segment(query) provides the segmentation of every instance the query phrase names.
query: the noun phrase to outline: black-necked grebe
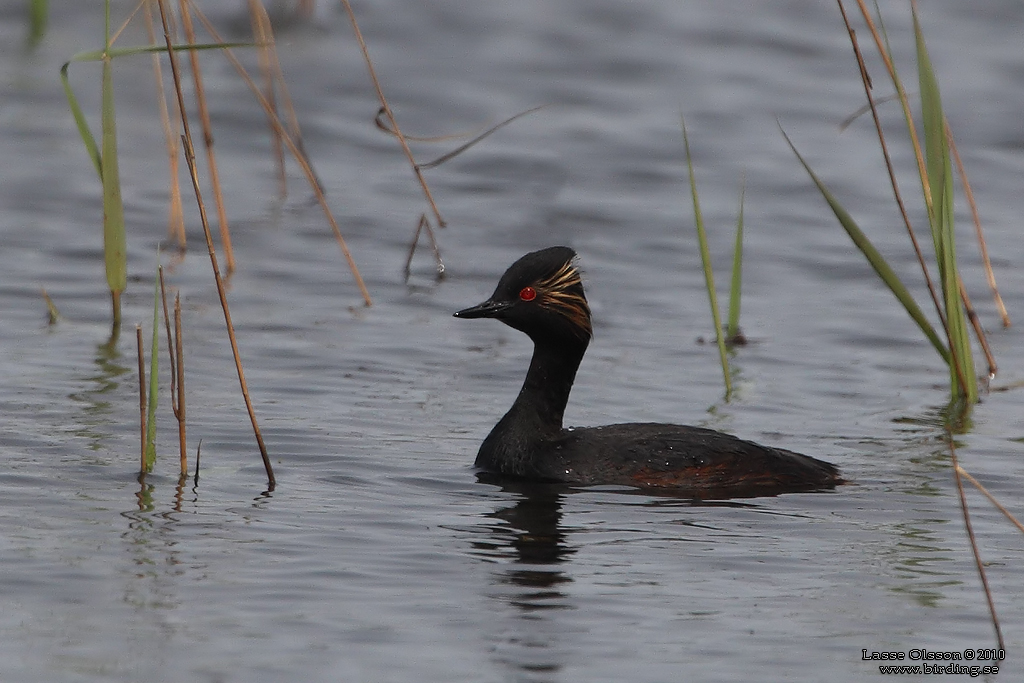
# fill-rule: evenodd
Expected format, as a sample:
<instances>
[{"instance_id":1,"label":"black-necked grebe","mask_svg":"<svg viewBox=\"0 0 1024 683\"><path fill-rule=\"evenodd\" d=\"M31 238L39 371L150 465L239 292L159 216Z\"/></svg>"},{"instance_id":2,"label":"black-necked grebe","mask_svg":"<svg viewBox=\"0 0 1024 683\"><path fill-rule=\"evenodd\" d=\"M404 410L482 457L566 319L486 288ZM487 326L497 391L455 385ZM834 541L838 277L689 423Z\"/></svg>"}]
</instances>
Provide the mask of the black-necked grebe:
<instances>
[{"instance_id":1,"label":"black-necked grebe","mask_svg":"<svg viewBox=\"0 0 1024 683\"><path fill-rule=\"evenodd\" d=\"M506 476L581 485L613 484L678 490L696 498L753 496L831 488L843 482L833 464L793 452L764 446L710 429L669 424L634 423L585 428L562 428L563 416L574 379L592 335L590 312L572 248L552 247L524 255L505 272L489 300L454 314L460 318L495 318L531 337L535 349L523 387L511 408L482 443L475 464L483 470Z\"/></svg>"}]
</instances>

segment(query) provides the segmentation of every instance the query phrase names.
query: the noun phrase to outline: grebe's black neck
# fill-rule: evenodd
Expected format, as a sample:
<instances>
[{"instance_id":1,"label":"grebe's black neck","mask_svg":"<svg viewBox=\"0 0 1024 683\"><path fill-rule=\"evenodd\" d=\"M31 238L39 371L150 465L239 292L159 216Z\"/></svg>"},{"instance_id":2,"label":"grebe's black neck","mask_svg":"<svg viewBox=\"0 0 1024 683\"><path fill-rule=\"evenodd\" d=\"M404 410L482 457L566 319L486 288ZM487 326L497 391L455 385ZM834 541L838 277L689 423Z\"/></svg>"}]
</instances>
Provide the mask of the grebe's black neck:
<instances>
[{"instance_id":1,"label":"grebe's black neck","mask_svg":"<svg viewBox=\"0 0 1024 683\"><path fill-rule=\"evenodd\" d=\"M565 339L540 338L534 340L534 353L521 390L507 416L523 423L523 427L534 429L540 427L545 434L561 431L564 413L577 371L587 348L588 341L573 337Z\"/></svg>"}]
</instances>

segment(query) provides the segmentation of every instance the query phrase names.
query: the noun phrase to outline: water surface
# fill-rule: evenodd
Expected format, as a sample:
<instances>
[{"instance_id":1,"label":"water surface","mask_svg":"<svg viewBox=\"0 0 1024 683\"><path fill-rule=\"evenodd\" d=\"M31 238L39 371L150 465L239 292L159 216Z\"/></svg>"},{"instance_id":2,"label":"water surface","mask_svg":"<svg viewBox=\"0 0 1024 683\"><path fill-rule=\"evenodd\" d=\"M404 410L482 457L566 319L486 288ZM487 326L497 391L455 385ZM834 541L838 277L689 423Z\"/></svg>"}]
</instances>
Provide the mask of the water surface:
<instances>
[{"instance_id":1,"label":"water surface","mask_svg":"<svg viewBox=\"0 0 1024 683\"><path fill-rule=\"evenodd\" d=\"M439 233L448 276L437 282L429 251L418 251L408 284L401 275L407 246L425 203L397 144L372 126L377 103L344 15L329 2L311 19L280 26L280 55L313 160L375 302L365 308L324 220L293 168L288 199L280 201L262 116L226 62L203 55L239 268L229 294L251 392L279 480L270 493L238 391L205 245L189 204L189 251L166 274L183 295L190 446L203 441L201 483L176 486L176 446L168 408L163 410L157 471L139 485L134 340L129 332L111 348L101 254L99 185L68 113L56 71L75 51L99 46L102 15L82 2L54 2L51 32L36 53L22 51L21 2L2 4L0 251L0 497L1 680L8 681L539 681L810 680L858 681L879 675L860 650L991 648L995 639L963 529L941 425L948 381L934 352L858 256L778 134L779 121L893 262L913 268L868 120L837 128L864 101L845 31L832 3L391 2L355 6L378 70L404 131L424 136L470 131L540 104L548 105L426 176L449 226ZM702 424L831 460L854 482L836 491L703 505L602 487L568 491L480 482L470 466L479 443L516 394L531 352L527 339L498 323L454 320L450 313L487 297L504 268L524 252L557 243L572 245L581 255L596 333L565 417L572 425L638 420ZM1024 78L1015 3L992 0L981 7L929 2L922 17L951 121L978 198L1004 297L1018 318L1024 290L1019 222ZM166 171L148 61L138 57L115 64L131 278L124 305L127 325L150 321L155 250L166 233ZM754 343L734 354L738 397L725 403L712 334L692 227L679 124L685 114L720 279L727 271L741 174L745 176L747 230L743 324ZM1022 394L1013 389L985 396L956 445L965 466L1019 513ZM1001 678L1018 676L1023 615L1020 535L973 493L972 517L1010 651ZM997 386L1019 381L1023 347L1019 328L999 329L965 217L961 252L968 282L1002 367ZM98 67L76 63L70 73L87 112L98 112ZM898 57L910 66L909 16L899 3L885 17ZM244 36L243 3L209 2L207 7L225 34ZM39 287L56 300L64 319L49 328ZM415 146L424 161L451 147ZM905 189L916 219L922 211L908 178ZM892 107L884 112L894 137L901 126Z\"/></svg>"}]
</instances>

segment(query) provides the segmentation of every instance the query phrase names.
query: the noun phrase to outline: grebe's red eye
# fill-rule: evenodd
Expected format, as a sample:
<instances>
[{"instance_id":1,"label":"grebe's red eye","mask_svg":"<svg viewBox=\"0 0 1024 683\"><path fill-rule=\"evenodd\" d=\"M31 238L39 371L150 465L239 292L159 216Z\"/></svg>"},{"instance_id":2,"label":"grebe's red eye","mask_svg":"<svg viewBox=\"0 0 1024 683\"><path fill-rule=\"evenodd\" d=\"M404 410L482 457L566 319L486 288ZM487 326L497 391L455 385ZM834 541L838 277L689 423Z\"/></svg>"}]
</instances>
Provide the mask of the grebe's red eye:
<instances>
[{"instance_id":1,"label":"grebe's red eye","mask_svg":"<svg viewBox=\"0 0 1024 683\"><path fill-rule=\"evenodd\" d=\"M532 287L528 286L522 289L519 293L519 298L524 301L528 302L533 300L536 298L537 294L536 290Z\"/></svg>"}]
</instances>

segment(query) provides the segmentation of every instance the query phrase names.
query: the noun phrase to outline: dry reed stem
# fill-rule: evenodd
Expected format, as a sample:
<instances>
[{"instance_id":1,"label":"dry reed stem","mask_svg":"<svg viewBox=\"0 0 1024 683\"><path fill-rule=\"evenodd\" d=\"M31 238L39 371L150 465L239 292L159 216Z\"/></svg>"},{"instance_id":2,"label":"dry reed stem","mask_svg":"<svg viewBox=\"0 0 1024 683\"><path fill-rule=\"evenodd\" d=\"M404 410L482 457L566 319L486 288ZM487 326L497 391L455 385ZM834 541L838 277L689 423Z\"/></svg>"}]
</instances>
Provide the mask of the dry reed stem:
<instances>
[{"instance_id":1,"label":"dry reed stem","mask_svg":"<svg viewBox=\"0 0 1024 683\"><path fill-rule=\"evenodd\" d=\"M994 300L1000 314L1004 328L1010 327L1011 323L1008 313L998 290L988 253L986 241L984 237L979 214L972 189L967 176L966 171L953 138L951 129L946 121L945 127L949 146L956 164L966 198L970 207L985 271L989 286L992 291Z\"/></svg>"},{"instance_id":2,"label":"dry reed stem","mask_svg":"<svg viewBox=\"0 0 1024 683\"><path fill-rule=\"evenodd\" d=\"M839 124L839 132L842 133L848 128L861 116L870 111L870 105L863 105ZM875 103L879 105L898 100L898 95L893 94L891 95L882 97L875 99Z\"/></svg>"},{"instance_id":3,"label":"dry reed stem","mask_svg":"<svg viewBox=\"0 0 1024 683\"><path fill-rule=\"evenodd\" d=\"M924 256L911 224L899 187L872 92L873 86L854 30L851 25L841 0L836 0L848 32L857 63L872 117L895 199L924 277L926 285L943 328L948 339L949 335L948 325Z\"/></svg>"},{"instance_id":4,"label":"dry reed stem","mask_svg":"<svg viewBox=\"0 0 1024 683\"><path fill-rule=\"evenodd\" d=\"M246 83L265 111L274 129L280 133L281 137L303 171L324 213L354 277L367 306L372 305L372 301L357 267L331 211L310 164L297 145L287 133L254 82L245 69L237 59L230 48L224 48L222 52ZM202 12L189 0L191 7L214 41L225 42Z\"/></svg>"},{"instance_id":5,"label":"dry reed stem","mask_svg":"<svg viewBox=\"0 0 1024 683\"><path fill-rule=\"evenodd\" d=\"M997 373L997 365L986 335L968 294L958 273L957 276L957 283L960 297L964 306L965 313L975 333L977 339L985 356L988 369L988 377L986 383L995 377Z\"/></svg>"},{"instance_id":6,"label":"dry reed stem","mask_svg":"<svg viewBox=\"0 0 1024 683\"><path fill-rule=\"evenodd\" d=\"M162 68L159 53L153 52L151 56L157 90L157 102L168 155L170 200L168 210L168 237L176 242L182 250L186 244L186 237L179 179L179 160L178 139L171 126L169 110L163 86ZM146 0L144 8L145 25L150 44L156 44L156 37L150 5L153 0Z\"/></svg>"},{"instance_id":7,"label":"dry reed stem","mask_svg":"<svg viewBox=\"0 0 1024 683\"><path fill-rule=\"evenodd\" d=\"M120 35L127 27L134 17L143 7L149 0L140 0L129 14L129 15L109 38L109 44L112 45L118 39Z\"/></svg>"},{"instance_id":8,"label":"dry reed stem","mask_svg":"<svg viewBox=\"0 0 1024 683\"><path fill-rule=\"evenodd\" d=\"M1024 525L987 490L983 485L968 472L958 465L957 466L959 473L975 486L1008 520L1022 532L1024 532Z\"/></svg>"},{"instance_id":9,"label":"dry reed stem","mask_svg":"<svg viewBox=\"0 0 1024 683\"><path fill-rule=\"evenodd\" d=\"M136 324L136 330L137 350L139 377L140 399L140 476L144 475L146 468L146 452L147 430L146 418L147 406L146 383L142 333L141 325Z\"/></svg>"},{"instance_id":10,"label":"dry reed stem","mask_svg":"<svg viewBox=\"0 0 1024 683\"><path fill-rule=\"evenodd\" d=\"M909 137L913 148L927 209L930 216L933 212L933 203L931 190L923 154L911 111L908 98L876 26L863 0L856 0L858 6L875 42L877 50L893 83L904 113L904 119L909 131ZM912 5L916 7L916 3L912 0Z\"/></svg>"},{"instance_id":11,"label":"dry reed stem","mask_svg":"<svg viewBox=\"0 0 1024 683\"><path fill-rule=\"evenodd\" d=\"M409 141L431 143L437 143L468 138L472 136L479 136L480 133L468 132L470 133L460 133L432 136L418 136L405 133L405 139ZM380 130L391 135L395 135L394 132L387 123L383 120L386 114L385 110L381 107L378 111L374 119L375 126ZM427 167L427 164L420 164L421 168ZM486 131L485 127L480 127L480 131Z\"/></svg>"},{"instance_id":12,"label":"dry reed stem","mask_svg":"<svg viewBox=\"0 0 1024 683\"><path fill-rule=\"evenodd\" d=\"M999 649L1005 649L1005 644L1003 638L999 621L985 570L971 522L966 498L961 477L962 469L959 464L951 434L947 434L947 441L954 469L954 476L961 508L963 520L976 566L990 613L992 624L994 628Z\"/></svg>"},{"instance_id":13,"label":"dry reed stem","mask_svg":"<svg viewBox=\"0 0 1024 683\"><path fill-rule=\"evenodd\" d=\"M220 273L213 242L200 192L199 182L195 164L194 150L187 134L182 136L185 148L186 159L200 208L201 219L206 239L212 267L224 316L241 390L268 478L268 486L270 490L274 489L276 481L263 438L257 420L246 382L236 337L230 315L224 283Z\"/></svg>"},{"instance_id":14,"label":"dry reed stem","mask_svg":"<svg viewBox=\"0 0 1024 683\"><path fill-rule=\"evenodd\" d=\"M269 53L270 61L270 66L278 95L278 101L274 103L284 110L287 118L288 128L297 147L310 164L313 172L315 182L323 191L323 185L311 163L305 149L301 129L296 111L287 86L276 47L276 41L273 36L272 23L265 11L267 29L270 35Z\"/></svg>"},{"instance_id":15,"label":"dry reed stem","mask_svg":"<svg viewBox=\"0 0 1024 683\"><path fill-rule=\"evenodd\" d=\"M158 0L172 72L184 133L182 137L187 162L196 198L213 271L242 393L259 448L268 478L268 489L273 490L276 483L272 467L249 394L228 304L223 280L218 266L216 253L202 196L195 160L187 113L185 107L176 53L172 48L171 38L168 28L164 0Z\"/></svg>"},{"instance_id":16,"label":"dry reed stem","mask_svg":"<svg viewBox=\"0 0 1024 683\"><path fill-rule=\"evenodd\" d=\"M416 162L414 157L385 96L370 57L367 46L360 30L349 0L341 0L348 15L374 87L381 105L385 112L395 135L398 139L418 181L439 227L444 228L446 224L438 209L419 166Z\"/></svg>"},{"instance_id":17,"label":"dry reed stem","mask_svg":"<svg viewBox=\"0 0 1024 683\"><path fill-rule=\"evenodd\" d=\"M181 313L180 292L176 292L174 309L175 327L175 348L177 359L176 367L177 373L177 404L175 408L175 416L178 422L179 429L180 463L182 476L187 476L186 422L183 353L183 341L181 319Z\"/></svg>"},{"instance_id":18,"label":"dry reed stem","mask_svg":"<svg viewBox=\"0 0 1024 683\"><path fill-rule=\"evenodd\" d=\"M175 402L176 390L176 360L168 310L164 275L162 264L158 268L158 274L167 341L167 347L169 352L171 383L171 388L172 410L176 412Z\"/></svg>"},{"instance_id":19,"label":"dry reed stem","mask_svg":"<svg viewBox=\"0 0 1024 683\"><path fill-rule=\"evenodd\" d=\"M277 104L271 54L274 49L273 43L274 39L270 19L266 12L261 0L248 0L250 15L250 20L257 48L260 71L263 76L264 84L264 96L276 116ZM270 124L273 154L276 161L279 189L279 198L287 197L287 181L284 152L282 144L281 135Z\"/></svg>"},{"instance_id":20,"label":"dry reed stem","mask_svg":"<svg viewBox=\"0 0 1024 683\"><path fill-rule=\"evenodd\" d=\"M548 105L538 105L538 106L522 111L491 127L459 147L429 162L419 164L419 169L428 169L437 167L462 153L497 131L520 118L535 112L547 106ZM386 129L378 123L379 127Z\"/></svg>"},{"instance_id":21,"label":"dry reed stem","mask_svg":"<svg viewBox=\"0 0 1024 683\"><path fill-rule=\"evenodd\" d=\"M234 272L236 267L225 204L222 193L212 131L212 126L203 83L198 51L190 49L189 54L197 108L203 132L204 148L206 152L208 171L217 214L219 232L225 256L228 275ZM186 40L189 44L195 44L195 33L189 10L189 3L184 0L179 0L179 9Z\"/></svg>"}]
</instances>

